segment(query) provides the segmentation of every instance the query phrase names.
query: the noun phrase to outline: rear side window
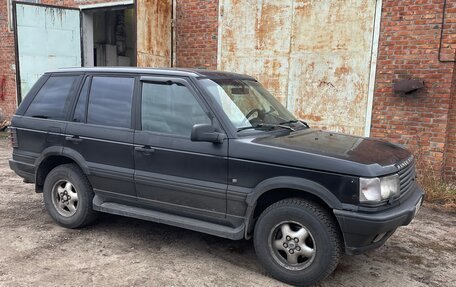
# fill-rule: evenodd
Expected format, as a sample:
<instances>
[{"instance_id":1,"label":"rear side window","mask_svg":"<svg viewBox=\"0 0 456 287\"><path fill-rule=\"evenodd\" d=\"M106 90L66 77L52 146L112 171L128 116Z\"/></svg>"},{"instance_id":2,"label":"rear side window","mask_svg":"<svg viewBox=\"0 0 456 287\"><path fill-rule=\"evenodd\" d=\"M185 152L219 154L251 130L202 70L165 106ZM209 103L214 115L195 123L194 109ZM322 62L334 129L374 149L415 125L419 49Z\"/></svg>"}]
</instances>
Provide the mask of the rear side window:
<instances>
[{"instance_id":1,"label":"rear side window","mask_svg":"<svg viewBox=\"0 0 456 287\"><path fill-rule=\"evenodd\" d=\"M25 114L27 116L41 118L61 120L65 119L71 100L70 96L77 83L78 76L51 76L42 87L32 101Z\"/></svg>"},{"instance_id":2,"label":"rear side window","mask_svg":"<svg viewBox=\"0 0 456 287\"><path fill-rule=\"evenodd\" d=\"M98 77L94 76L92 80L89 99L87 123L110 126L119 127L130 128L131 124L131 111L135 78L109 77Z\"/></svg>"}]
</instances>

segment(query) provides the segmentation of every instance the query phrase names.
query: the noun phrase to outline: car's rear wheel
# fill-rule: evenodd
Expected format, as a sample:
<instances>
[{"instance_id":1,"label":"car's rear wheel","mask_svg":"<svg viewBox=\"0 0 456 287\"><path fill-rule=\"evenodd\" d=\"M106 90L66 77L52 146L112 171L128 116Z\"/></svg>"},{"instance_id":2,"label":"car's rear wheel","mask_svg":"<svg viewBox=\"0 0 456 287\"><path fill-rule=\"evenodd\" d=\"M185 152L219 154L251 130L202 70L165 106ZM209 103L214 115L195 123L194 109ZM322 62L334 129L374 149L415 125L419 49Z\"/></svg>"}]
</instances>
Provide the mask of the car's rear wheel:
<instances>
[{"instance_id":1,"label":"car's rear wheel","mask_svg":"<svg viewBox=\"0 0 456 287\"><path fill-rule=\"evenodd\" d=\"M58 166L50 171L45 180L43 191L45 206L51 217L60 225L69 228L75 228L82 227L91 223L96 219L97 213L92 209L93 191L91 186L87 178L77 166L73 164L66 164Z\"/></svg>"},{"instance_id":2,"label":"car's rear wheel","mask_svg":"<svg viewBox=\"0 0 456 287\"><path fill-rule=\"evenodd\" d=\"M335 222L325 209L312 202L300 199L285 199L270 206L262 213L256 224L254 232L254 243L257 256L265 268L274 278L294 285L305 286L317 283L331 274L338 264L341 253L341 239Z\"/></svg>"}]
</instances>

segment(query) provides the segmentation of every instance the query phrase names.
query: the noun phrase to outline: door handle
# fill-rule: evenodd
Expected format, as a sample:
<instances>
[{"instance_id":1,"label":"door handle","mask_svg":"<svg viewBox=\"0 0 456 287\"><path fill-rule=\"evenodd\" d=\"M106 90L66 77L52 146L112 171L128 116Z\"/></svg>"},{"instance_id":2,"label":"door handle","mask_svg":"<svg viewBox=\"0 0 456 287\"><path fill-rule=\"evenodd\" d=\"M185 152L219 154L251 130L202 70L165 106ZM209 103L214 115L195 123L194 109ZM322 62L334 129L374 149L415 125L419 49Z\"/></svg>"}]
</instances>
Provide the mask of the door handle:
<instances>
[{"instance_id":1,"label":"door handle","mask_svg":"<svg viewBox=\"0 0 456 287\"><path fill-rule=\"evenodd\" d=\"M134 147L135 151L141 152L147 155L148 155L155 152L155 149L152 148L147 146L142 146L144 147Z\"/></svg>"},{"instance_id":2,"label":"door handle","mask_svg":"<svg viewBox=\"0 0 456 287\"><path fill-rule=\"evenodd\" d=\"M80 136L67 136L66 135L65 140L68 141L76 143L79 143L83 141L84 140L78 137Z\"/></svg>"}]
</instances>

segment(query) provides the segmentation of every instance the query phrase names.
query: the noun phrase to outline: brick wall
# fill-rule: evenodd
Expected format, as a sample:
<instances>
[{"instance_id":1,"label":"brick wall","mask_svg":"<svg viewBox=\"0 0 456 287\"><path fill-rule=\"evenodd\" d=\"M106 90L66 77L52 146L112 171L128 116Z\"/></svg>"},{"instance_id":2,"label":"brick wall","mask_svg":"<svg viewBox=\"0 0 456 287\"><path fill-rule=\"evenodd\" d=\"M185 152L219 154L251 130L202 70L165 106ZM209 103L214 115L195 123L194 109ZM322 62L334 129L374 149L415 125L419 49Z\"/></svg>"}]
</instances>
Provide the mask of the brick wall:
<instances>
[{"instance_id":1,"label":"brick wall","mask_svg":"<svg viewBox=\"0 0 456 287\"><path fill-rule=\"evenodd\" d=\"M451 181L456 182L456 72L453 74L453 80L451 94L452 99L450 107L448 123L447 142L446 150L445 155L445 159L444 174L445 178ZM456 64L455 62L454 69L456 71Z\"/></svg>"},{"instance_id":2,"label":"brick wall","mask_svg":"<svg viewBox=\"0 0 456 287\"><path fill-rule=\"evenodd\" d=\"M453 71L454 69L451 93L451 100L448 120L447 143L445 157L445 161L444 174L446 179L456 182L456 63L455 61ZM456 46L456 5L455 1L446 1L454 3L448 5L446 12L446 19L444 27L443 44L443 48L442 59L454 59Z\"/></svg>"},{"instance_id":3,"label":"brick wall","mask_svg":"<svg viewBox=\"0 0 456 287\"><path fill-rule=\"evenodd\" d=\"M14 34L8 30L8 24L7 1L0 1L0 115L9 119L16 109L16 88L14 64L15 63L14 40Z\"/></svg>"},{"instance_id":4,"label":"brick wall","mask_svg":"<svg viewBox=\"0 0 456 287\"><path fill-rule=\"evenodd\" d=\"M447 178L456 180L456 63L439 61L438 55L443 7L444 0L383 0L383 4L379 50L371 132L372 136L407 145L416 152L422 164L438 173L442 172ZM175 29L176 33L176 67L193 67L216 69L217 65L218 0L177 0ZM10 116L16 108L15 72L12 68L14 64L14 51L13 34L7 29L6 1L0 1L0 85L3 76L6 80L6 86L1 89L3 95L0 99L0 112ZM443 38L442 60L453 60L455 56L456 40L456 1L447 0L446 21ZM410 95L401 95L393 93L393 83L399 80L410 78L424 79L425 89ZM64 6L76 6L107 1L105 0L42 0L42 3Z\"/></svg>"},{"instance_id":5,"label":"brick wall","mask_svg":"<svg viewBox=\"0 0 456 287\"><path fill-rule=\"evenodd\" d=\"M176 67L192 67L210 69L217 69L217 53L218 17L218 0L177 0L175 30L176 28Z\"/></svg>"},{"instance_id":6,"label":"brick wall","mask_svg":"<svg viewBox=\"0 0 456 287\"><path fill-rule=\"evenodd\" d=\"M383 6L379 50L371 132L373 136L408 145L414 151L421 162L422 166L439 174L443 169L448 137L451 90L455 68L454 63L448 62L444 63L439 61L438 55L443 7L443 0L383 0ZM418 92L408 95L402 95L393 93L393 83L401 79L410 79L408 78L424 79L426 88ZM449 35L449 29L445 29L444 48L441 58L454 59L454 35ZM449 0L447 10L446 22L451 23L456 21L456 2Z\"/></svg>"}]
</instances>

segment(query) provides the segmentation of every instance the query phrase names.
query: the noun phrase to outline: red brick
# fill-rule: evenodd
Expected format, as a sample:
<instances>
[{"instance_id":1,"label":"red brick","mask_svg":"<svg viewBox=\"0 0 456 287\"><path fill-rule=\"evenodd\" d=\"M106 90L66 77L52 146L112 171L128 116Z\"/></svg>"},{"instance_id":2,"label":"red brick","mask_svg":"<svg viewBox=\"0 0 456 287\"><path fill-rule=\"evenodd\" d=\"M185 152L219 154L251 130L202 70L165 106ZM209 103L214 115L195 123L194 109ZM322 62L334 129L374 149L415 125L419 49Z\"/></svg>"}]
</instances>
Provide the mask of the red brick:
<instances>
[{"instance_id":1,"label":"red brick","mask_svg":"<svg viewBox=\"0 0 456 287\"><path fill-rule=\"evenodd\" d=\"M435 170L451 180L456 180L456 176L454 172L456 168L456 126L452 122L456 121L456 67L454 63L439 62L438 51L440 42L441 20L443 9L443 2L434 0L408 1L396 1L388 0L383 2L381 30L380 34L376 84L374 96L371 135L407 145L419 155L421 161L429 163L428 168ZM421 91L411 95L395 95L392 88L395 81L409 78L421 79L425 81L425 88ZM456 21L456 14L450 14L456 7L456 2L448 1L443 41L443 47L450 47L456 44L455 27L448 24ZM443 49L441 58L448 59L454 59L455 51L450 49Z\"/></svg>"},{"instance_id":2,"label":"red brick","mask_svg":"<svg viewBox=\"0 0 456 287\"><path fill-rule=\"evenodd\" d=\"M183 67L213 69L217 69L218 23L218 1L200 0L177 0L177 4L176 11L177 15L176 24L176 66Z\"/></svg>"}]
</instances>

